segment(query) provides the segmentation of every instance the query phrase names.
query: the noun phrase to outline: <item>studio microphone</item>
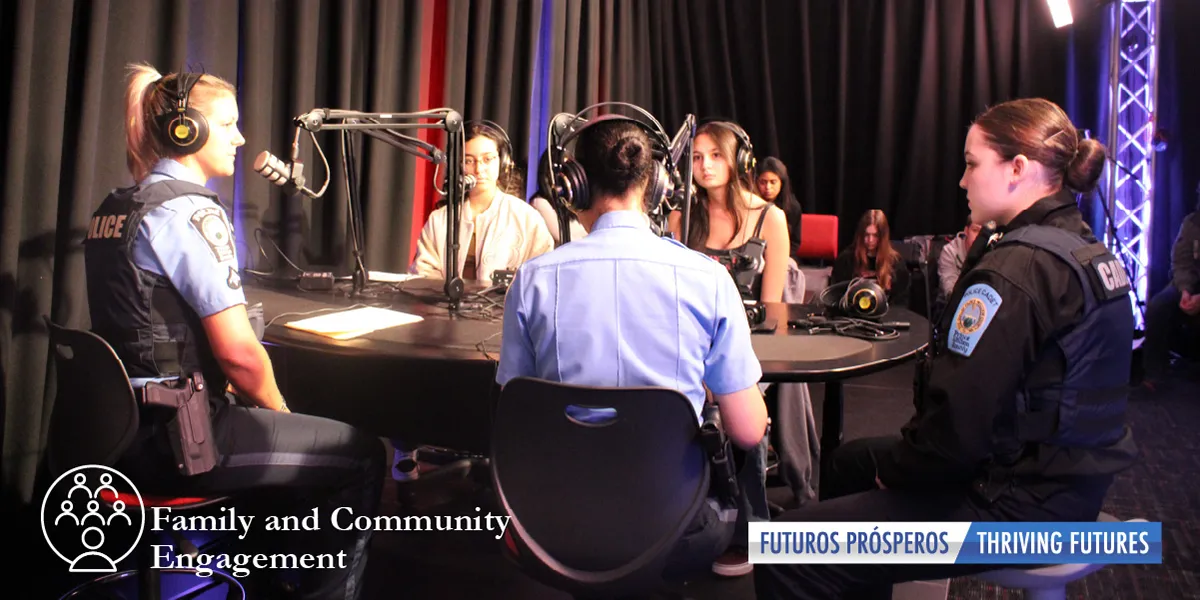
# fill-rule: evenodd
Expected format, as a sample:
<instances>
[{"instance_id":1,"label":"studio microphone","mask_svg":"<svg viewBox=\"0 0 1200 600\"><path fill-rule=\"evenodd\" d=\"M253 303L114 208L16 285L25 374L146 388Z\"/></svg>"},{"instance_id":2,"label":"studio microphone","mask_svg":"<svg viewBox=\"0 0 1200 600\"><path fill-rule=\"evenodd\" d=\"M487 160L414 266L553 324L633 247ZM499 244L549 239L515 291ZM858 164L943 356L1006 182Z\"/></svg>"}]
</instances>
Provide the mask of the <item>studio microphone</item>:
<instances>
[{"instance_id":1,"label":"studio microphone","mask_svg":"<svg viewBox=\"0 0 1200 600\"><path fill-rule=\"evenodd\" d=\"M311 198L317 198L316 194L304 187L305 181L303 174L303 164L297 160L287 163L267 151L263 151L256 158L253 165L253 170L275 185L283 188L286 195L294 195L298 193L303 193Z\"/></svg>"}]
</instances>

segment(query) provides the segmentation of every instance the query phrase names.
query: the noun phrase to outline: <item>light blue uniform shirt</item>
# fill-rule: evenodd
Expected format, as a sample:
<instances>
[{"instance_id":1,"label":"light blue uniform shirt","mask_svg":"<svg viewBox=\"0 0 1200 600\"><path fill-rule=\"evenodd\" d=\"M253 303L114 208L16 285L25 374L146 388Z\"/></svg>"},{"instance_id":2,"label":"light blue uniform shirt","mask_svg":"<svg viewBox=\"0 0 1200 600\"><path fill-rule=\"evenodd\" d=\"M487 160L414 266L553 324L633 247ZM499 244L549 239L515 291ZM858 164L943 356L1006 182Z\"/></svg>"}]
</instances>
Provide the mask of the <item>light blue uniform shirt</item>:
<instances>
[{"instance_id":1,"label":"light blue uniform shirt","mask_svg":"<svg viewBox=\"0 0 1200 600\"><path fill-rule=\"evenodd\" d=\"M141 269L167 277L189 305L202 317L207 317L246 301L239 274L233 232L223 208L208 198L196 195L189 195L169 200L146 214L132 243L131 254L134 264ZM163 159L156 164L149 175L142 183L146 185L168 179L176 179L203 185L190 170L173 160Z\"/></svg>"},{"instance_id":2,"label":"light blue uniform shirt","mask_svg":"<svg viewBox=\"0 0 1200 600\"><path fill-rule=\"evenodd\" d=\"M501 385L520 375L579 385L606 387L656 386L677 389L692 402L699 420L705 399L704 384L716 395L738 392L755 385L761 377L761 367L751 345L751 335L741 298L729 274L720 264L672 240L653 235L642 213L627 211L601 214L589 235L521 265L506 297L501 355L496 380Z\"/></svg>"},{"instance_id":3,"label":"light blue uniform shirt","mask_svg":"<svg viewBox=\"0 0 1200 600\"><path fill-rule=\"evenodd\" d=\"M167 278L193 310L205 318L246 301L240 278L232 228L223 207L205 196L187 195L169 200L146 214L131 245L131 256L135 265L144 270ZM188 168L171 159L161 159L141 184L145 185L169 179L176 179L203 185ZM160 380L164 378L135 378L133 387L141 387L149 380Z\"/></svg>"}]
</instances>

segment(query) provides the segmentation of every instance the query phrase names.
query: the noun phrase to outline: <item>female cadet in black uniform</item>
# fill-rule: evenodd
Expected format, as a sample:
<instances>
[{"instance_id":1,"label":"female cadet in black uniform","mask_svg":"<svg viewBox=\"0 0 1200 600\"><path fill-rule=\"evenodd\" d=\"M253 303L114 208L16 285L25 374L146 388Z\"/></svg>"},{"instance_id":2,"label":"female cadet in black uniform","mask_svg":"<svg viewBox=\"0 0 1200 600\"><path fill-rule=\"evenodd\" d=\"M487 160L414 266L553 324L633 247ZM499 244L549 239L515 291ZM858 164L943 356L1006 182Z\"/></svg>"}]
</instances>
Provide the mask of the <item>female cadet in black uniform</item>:
<instances>
[{"instance_id":1,"label":"female cadet in black uniform","mask_svg":"<svg viewBox=\"0 0 1200 600\"><path fill-rule=\"evenodd\" d=\"M898 437L855 440L833 452L820 488L821 502L780 516L781 521L1095 521L1114 475L1134 463L1135 447L1124 417L1131 357L1133 322L1128 282L1121 264L1098 243L1082 219L1070 191L1091 191L1103 170L1106 149L1096 140L1083 139L1060 107L1043 99L1021 99L1000 104L980 115L970 129L965 144L966 169L961 180L974 221L998 223L996 231L982 233L951 296L937 336L932 360L919 371L914 415ZM984 565L761 565L755 571L758 598L888 598L896 582L953 577L991 569Z\"/></svg>"}]
</instances>

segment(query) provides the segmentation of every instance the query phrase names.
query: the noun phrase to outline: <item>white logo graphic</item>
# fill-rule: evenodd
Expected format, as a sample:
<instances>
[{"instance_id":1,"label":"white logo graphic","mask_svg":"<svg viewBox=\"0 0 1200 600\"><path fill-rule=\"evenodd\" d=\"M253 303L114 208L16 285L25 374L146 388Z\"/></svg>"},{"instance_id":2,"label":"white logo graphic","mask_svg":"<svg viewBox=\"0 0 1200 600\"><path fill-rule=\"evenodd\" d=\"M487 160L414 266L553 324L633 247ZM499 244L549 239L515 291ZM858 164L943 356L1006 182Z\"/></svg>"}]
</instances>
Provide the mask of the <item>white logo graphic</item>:
<instances>
[{"instance_id":1,"label":"white logo graphic","mask_svg":"<svg viewBox=\"0 0 1200 600\"><path fill-rule=\"evenodd\" d=\"M130 555L140 540L145 523L145 512L141 496L133 482L117 470L101 465L83 465L70 470L58 477L46 492L41 508L41 524L44 537L55 554L70 565L69 573L114 573L117 569L116 565ZM130 500L136 497L136 507L130 507L123 497Z\"/></svg>"}]
</instances>

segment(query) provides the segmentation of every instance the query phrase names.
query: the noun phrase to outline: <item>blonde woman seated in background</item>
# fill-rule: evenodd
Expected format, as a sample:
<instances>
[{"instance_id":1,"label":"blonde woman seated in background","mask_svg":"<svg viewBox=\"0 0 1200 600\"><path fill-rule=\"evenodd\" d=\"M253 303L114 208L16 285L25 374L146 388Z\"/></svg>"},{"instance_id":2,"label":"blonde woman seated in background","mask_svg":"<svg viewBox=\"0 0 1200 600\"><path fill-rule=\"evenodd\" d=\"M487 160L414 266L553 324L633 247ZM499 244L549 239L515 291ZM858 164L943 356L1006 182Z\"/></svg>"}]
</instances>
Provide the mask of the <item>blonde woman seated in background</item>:
<instances>
[{"instance_id":1,"label":"blonde woman seated in background","mask_svg":"<svg viewBox=\"0 0 1200 600\"><path fill-rule=\"evenodd\" d=\"M580 240L587 235L587 231L574 214L560 207L556 210L547 152L544 151L538 163L538 180L539 186L536 193L530 200L531 206L541 215L554 242L555 248L565 243L560 233L559 210L565 212L568 217L569 229L568 241Z\"/></svg>"},{"instance_id":2,"label":"blonde woman seated in background","mask_svg":"<svg viewBox=\"0 0 1200 600\"><path fill-rule=\"evenodd\" d=\"M513 164L511 144L504 130L490 121L470 121L466 126L463 173L474 176L476 182L461 210L458 265L463 280L489 282L495 270L515 270L521 263L554 249L554 242L539 212L509 192L520 188L519 176ZM411 272L427 278L444 279L444 256L447 209L443 206L433 211L422 230Z\"/></svg>"}]
</instances>

